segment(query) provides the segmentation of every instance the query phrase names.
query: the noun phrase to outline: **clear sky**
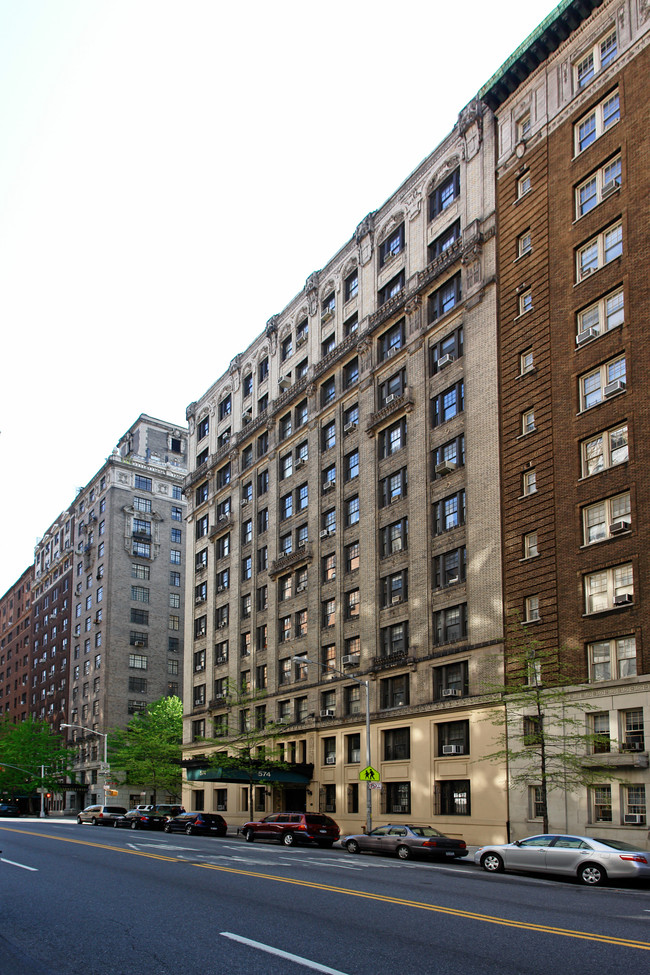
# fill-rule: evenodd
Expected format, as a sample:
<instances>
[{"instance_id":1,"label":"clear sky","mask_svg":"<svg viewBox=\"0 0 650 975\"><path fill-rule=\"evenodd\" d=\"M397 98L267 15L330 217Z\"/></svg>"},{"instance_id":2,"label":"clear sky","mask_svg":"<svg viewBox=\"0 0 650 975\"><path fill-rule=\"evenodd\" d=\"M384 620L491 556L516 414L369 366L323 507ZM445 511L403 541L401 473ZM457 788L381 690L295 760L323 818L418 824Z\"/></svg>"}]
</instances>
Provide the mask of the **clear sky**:
<instances>
[{"instance_id":1,"label":"clear sky","mask_svg":"<svg viewBox=\"0 0 650 975\"><path fill-rule=\"evenodd\" d=\"M4 593L32 561L35 542L93 475L140 412L184 424L186 404L198 398L242 350L349 238L362 218L381 204L449 132L465 104L554 7L550 0L464 0L454 6L437 0L283 0L236 3L215 0L0 0L0 317L2 366L0 384L0 594Z\"/></svg>"}]
</instances>

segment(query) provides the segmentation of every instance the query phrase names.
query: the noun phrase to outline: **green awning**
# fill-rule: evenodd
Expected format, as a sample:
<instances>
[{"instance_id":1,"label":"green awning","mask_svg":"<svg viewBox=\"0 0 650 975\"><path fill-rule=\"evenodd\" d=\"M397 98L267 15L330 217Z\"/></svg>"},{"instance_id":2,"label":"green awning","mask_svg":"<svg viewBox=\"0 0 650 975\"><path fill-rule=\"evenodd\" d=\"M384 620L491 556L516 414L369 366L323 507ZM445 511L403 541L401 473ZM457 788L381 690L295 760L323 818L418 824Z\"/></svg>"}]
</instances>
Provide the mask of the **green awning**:
<instances>
[{"instance_id":1,"label":"green awning","mask_svg":"<svg viewBox=\"0 0 650 975\"><path fill-rule=\"evenodd\" d=\"M187 781L216 781L236 783L248 783L252 781L256 783L288 783L308 785L311 780L309 775L303 774L296 771L281 769L265 770L267 769L248 770L234 767L224 768L213 766L187 768Z\"/></svg>"}]
</instances>

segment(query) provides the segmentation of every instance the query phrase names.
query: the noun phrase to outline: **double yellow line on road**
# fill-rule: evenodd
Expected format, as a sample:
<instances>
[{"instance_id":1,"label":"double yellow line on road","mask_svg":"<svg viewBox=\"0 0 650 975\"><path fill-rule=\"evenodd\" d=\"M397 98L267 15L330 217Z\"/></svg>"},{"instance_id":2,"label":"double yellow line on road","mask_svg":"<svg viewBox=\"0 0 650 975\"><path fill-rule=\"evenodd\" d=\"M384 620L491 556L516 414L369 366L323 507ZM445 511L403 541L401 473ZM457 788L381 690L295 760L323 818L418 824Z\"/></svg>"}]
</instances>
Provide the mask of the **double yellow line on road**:
<instances>
[{"instance_id":1,"label":"double yellow line on road","mask_svg":"<svg viewBox=\"0 0 650 975\"><path fill-rule=\"evenodd\" d=\"M182 858L128 849L82 840L0 826L8 832L17 832L64 842L163 861L183 863L209 870L333 893L461 918L532 932L579 939L621 947L650 950L650 943L600 934L520 921L412 900L383 895L336 886L295 879L264 873L219 865L193 862Z\"/></svg>"}]
</instances>

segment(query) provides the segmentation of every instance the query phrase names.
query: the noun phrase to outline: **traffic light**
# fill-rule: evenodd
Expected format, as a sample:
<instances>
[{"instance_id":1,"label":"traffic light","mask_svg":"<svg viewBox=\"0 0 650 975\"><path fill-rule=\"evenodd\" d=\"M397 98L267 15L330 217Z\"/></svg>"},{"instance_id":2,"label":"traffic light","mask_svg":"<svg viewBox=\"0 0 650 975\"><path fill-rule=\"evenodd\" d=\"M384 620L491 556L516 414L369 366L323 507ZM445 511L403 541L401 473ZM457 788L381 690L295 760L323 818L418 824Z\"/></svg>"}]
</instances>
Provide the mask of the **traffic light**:
<instances>
[{"instance_id":1,"label":"traffic light","mask_svg":"<svg viewBox=\"0 0 650 975\"><path fill-rule=\"evenodd\" d=\"M46 795L46 797L48 800L51 799L52 794L50 793L52 792L47 792Z\"/></svg>"}]
</instances>

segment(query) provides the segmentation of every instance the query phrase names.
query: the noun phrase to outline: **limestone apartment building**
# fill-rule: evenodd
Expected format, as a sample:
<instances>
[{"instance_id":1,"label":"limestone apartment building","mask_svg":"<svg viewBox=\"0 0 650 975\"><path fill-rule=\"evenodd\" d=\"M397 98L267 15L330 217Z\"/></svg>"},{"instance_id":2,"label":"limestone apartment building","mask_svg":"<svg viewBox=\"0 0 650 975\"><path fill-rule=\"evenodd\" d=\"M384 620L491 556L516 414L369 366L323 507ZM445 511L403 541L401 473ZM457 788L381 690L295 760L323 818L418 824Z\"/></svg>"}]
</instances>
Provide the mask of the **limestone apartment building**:
<instances>
[{"instance_id":1,"label":"limestone apartment building","mask_svg":"<svg viewBox=\"0 0 650 975\"><path fill-rule=\"evenodd\" d=\"M493 122L490 112L475 101L462 112L453 131L378 210L368 215L326 267L310 276L302 289L202 397L188 407L190 473L186 481L189 544L186 574L185 730L186 808L224 811L230 824L284 808L330 812L344 830L358 830L365 822L366 787L358 777L366 764L364 679L369 681L372 765L381 773L381 788L371 793L374 818L429 821L470 842L505 836L507 814L504 773L482 758L495 747L487 712L495 704L488 687L501 678L502 632L498 419L497 316ZM210 764L214 726L226 714L228 688L236 685L267 693L263 703L228 717L237 724L278 722L287 728L278 741L285 759L296 766L284 786L257 787L252 812L242 781Z\"/></svg>"},{"instance_id":2,"label":"limestone apartment building","mask_svg":"<svg viewBox=\"0 0 650 975\"><path fill-rule=\"evenodd\" d=\"M165 694L182 696L182 674L185 556L185 502L181 488L187 472L187 429L142 414L122 437L102 467L79 492L68 513L70 521L60 526L65 552L63 569L71 552L70 586L67 596L70 619L69 635L61 634L69 650L67 709L57 722L81 726L84 730L68 729L69 743L78 743L78 761L75 770L78 787L65 790L64 807L67 813L104 800L104 735L113 728L126 726L131 717ZM36 653L50 653L56 639L51 626L56 623L44 601L55 582L50 564L36 557L35 599L40 600L41 611L35 617L41 626ZM143 801L140 793L131 795L127 785L111 801L128 806Z\"/></svg>"},{"instance_id":3,"label":"limestone apartment building","mask_svg":"<svg viewBox=\"0 0 650 975\"><path fill-rule=\"evenodd\" d=\"M584 750L583 763L614 765L614 776L583 792L556 795L551 809L551 829L612 835L646 846L650 715L650 654L644 643L648 633L649 533L644 515L650 503L650 456L648 395L649 336L650 140L647 121L650 98L650 5L643 1L563 4L482 89L482 98L497 115L497 177L500 370L503 543L505 610L516 611L543 648L559 648L576 681L574 714L584 715L585 729L599 736L592 746ZM510 795L514 837L539 832L539 783L532 777L527 794Z\"/></svg>"}]
</instances>

